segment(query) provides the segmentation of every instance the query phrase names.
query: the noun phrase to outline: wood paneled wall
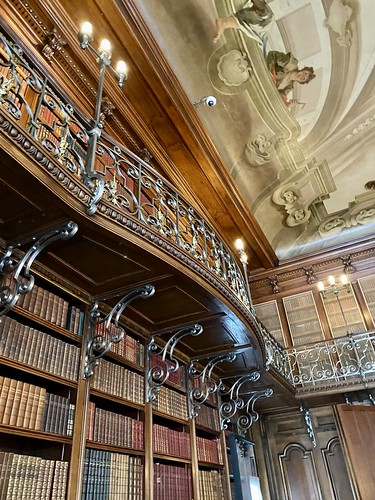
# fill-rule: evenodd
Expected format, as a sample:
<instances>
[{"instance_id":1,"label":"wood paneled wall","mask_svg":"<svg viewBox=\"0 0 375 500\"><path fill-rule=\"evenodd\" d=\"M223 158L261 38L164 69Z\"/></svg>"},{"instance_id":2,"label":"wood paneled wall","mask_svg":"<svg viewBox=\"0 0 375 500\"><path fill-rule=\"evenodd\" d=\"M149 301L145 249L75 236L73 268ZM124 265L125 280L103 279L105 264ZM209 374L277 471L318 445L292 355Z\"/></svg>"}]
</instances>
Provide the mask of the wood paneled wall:
<instances>
[{"instance_id":1,"label":"wood paneled wall","mask_svg":"<svg viewBox=\"0 0 375 500\"><path fill-rule=\"evenodd\" d=\"M345 453L348 458L349 466L353 480L354 487L358 498L362 500L373 500L375 497L375 406L338 405L335 409L336 418Z\"/></svg>"},{"instance_id":2,"label":"wood paneled wall","mask_svg":"<svg viewBox=\"0 0 375 500\"><path fill-rule=\"evenodd\" d=\"M303 415L297 410L266 417L262 425L263 443L266 448L266 471L270 488L270 499L275 500L350 500L356 498L352 492L352 488L339 439L332 407L323 407L310 410L310 414L316 437L317 446L314 448L307 432Z\"/></svg>"}]
</instances>

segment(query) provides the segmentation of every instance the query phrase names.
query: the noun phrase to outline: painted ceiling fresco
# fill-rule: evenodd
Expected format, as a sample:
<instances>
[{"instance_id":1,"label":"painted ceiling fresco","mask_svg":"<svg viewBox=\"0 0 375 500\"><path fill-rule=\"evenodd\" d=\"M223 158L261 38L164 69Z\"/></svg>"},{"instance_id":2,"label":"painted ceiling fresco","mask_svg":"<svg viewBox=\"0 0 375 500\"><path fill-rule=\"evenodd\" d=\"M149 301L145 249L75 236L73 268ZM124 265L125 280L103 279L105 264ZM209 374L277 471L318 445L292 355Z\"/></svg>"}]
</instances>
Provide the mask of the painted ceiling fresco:
<instances>
[{"instance_id":1,"label":"painted ceiling fresco","mask_svg":"<svg viewBox=\"0 0 375 500\"><path fill-rule=\"evenodd\" d=\"M238 187L280 259L287 259L356 241L371 238L375 227L375 105L374 82L375 40L375 0L256 0L248 2L234 0L137 0L138 7L166 58L192 103L210 94L216 98L216 106L196 105L196 111Z\"/></svg>"}]
</instances>

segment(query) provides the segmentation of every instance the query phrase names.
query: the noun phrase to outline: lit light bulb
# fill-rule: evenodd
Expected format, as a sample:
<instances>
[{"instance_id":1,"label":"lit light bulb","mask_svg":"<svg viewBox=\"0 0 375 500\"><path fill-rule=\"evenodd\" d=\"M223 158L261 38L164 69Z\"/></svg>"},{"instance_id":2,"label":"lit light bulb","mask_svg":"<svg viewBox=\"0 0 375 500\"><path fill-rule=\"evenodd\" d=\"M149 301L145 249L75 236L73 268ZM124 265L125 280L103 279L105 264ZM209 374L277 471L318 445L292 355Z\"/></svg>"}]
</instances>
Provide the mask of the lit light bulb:
<instances>
[{"instance_id":1,"label":"lit light bulb","mask_svg":"<svg viewBox=\"0 0 375 500\"><path fill-rule=\"evenodd\" d=\"M81 34L90 36L91 34L92 36L92 24L89 22L85 22L82 24L81 31L80 29Z\"/></svg>"},{"instance_id":2,"label":"lit light bulb","mask_svg":"<svg viewBox=\"0 0 375 500\"><path fill-rule=\"evenodd\" d=\"M344 274L342 275L341 276L341 282L343 285L347 285L348 283L348 279L346 275Z\"/></svg>"},{"instance_id":3,"label":"lit light bulb","mask_svg":"<svg viewBox=\"0 0 375 500\"><path fill-rule=\"evenodd\" d=\"M328 281L331 286L334 286L335 284L335 280L334 276L330 275L329 277L328 275Z\"/></svg>"},{"instance_id":4,"label":"lit light bulb","mask_svg":"<svg viewBox=\"0 0 375 500\"><path fill-rule=\"evenodd\" d=\"M240 238L235 241L235 246L238 251L243 251L244 249L244 245L242 239L241 240Z\"/></svg>"},{"instance_id":5,"label":"lit light bulb","mask_svg":"<svg viewBox=\"0 0 375 500\"><path fill-rule=\"evenodd\" d=\"M110 58L111 52L111 44L109 40L107 39L103 39L101 42L99 49L100 54L101 53L105 53L106 54L108 58Z\"/></svg>"},{"instance_id":6,"label":"lit light bulb","mask_svg":"<svg viewBox=\"0 0 375 500\"><path fill-rule=\"evenodd\" d=\"M325 287L323 281L319 281L317 284L318 290L320 291L324 291Z\"/></svg>"},{"instance_id":7,"label":"lit light bulb","mask_svg":"<svg viewBox=\"0 0 375 500\"><path fill-rule=\"evenodd\" d=\"M124 77L127 73L127 66L125 62L121 60L117 62L116 71L119 75L124 75Z\"/></svg>"}]
</instances>

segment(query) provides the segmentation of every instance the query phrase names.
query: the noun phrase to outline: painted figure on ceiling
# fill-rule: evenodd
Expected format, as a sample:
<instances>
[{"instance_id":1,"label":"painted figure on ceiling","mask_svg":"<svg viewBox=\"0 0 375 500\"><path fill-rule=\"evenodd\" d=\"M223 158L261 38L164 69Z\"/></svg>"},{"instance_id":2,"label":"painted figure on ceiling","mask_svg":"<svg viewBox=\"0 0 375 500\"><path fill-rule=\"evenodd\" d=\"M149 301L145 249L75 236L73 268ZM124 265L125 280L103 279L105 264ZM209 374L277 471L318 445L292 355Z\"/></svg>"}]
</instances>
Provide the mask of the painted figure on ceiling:
<instances>
[{"instance_id":1,"label":"painted figure on ceiling","mask_svg":"<svg viewBox=\"0 0 375 500\"><path fill-rule=\"evenodd\" d=\"M243 8L239 10L232 15L224 18L218 18L216 21L216 33L213 41L216 43L227 28L238 29L254 40L262 47L266 36L270 30L275 19L274 15L271 9L264 0L247 1Z\"/></svg>"},{"instance_id":2,"label":"painted figure on ceiling","mask_svg":"<svg viewBox=\"0 0 375 500\"><path fill-rule=\"evenodd\" d=\"M284 102L289 106L297 102L293 100L288 100L287 95L294 89L294 83L305 84L310 82L316 76L312 67L305 67L301 69L298 68L298 60L290 53L285 53L277 51L270 51L266 57L266 63L271 72L273 80Z\"/></svg>"}]
</instances>

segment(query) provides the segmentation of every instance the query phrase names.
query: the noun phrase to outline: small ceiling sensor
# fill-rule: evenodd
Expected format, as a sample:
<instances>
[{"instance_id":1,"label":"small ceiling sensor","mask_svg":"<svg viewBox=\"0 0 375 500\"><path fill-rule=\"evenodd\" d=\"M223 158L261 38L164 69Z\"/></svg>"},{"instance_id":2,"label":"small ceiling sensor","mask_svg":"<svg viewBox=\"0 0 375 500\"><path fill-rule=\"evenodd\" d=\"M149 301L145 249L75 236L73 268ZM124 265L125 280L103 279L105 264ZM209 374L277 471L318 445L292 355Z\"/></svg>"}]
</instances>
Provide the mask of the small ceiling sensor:
<instances>
[{"instance_id":1,"label":"small ceiling sensor","mask_svg":"<svg viewBox=\"0 0 375 500\"><path fill-rule=\"evenodd\" d=\"M193 105L195 109L199 107L202 104L211 107L215 106L217 101L215 97L210 95L211 96L205 96L203 97L199 100L194 102Z\"/></svg>"}]
</instances>

